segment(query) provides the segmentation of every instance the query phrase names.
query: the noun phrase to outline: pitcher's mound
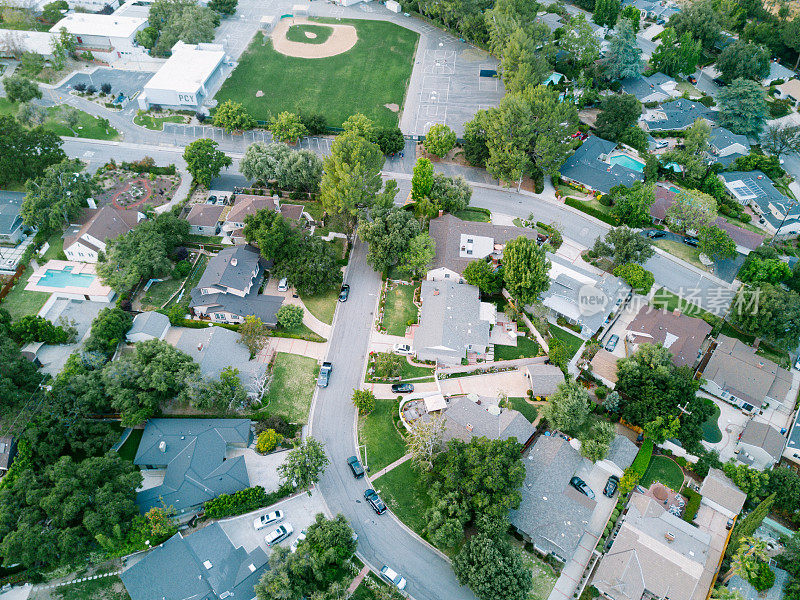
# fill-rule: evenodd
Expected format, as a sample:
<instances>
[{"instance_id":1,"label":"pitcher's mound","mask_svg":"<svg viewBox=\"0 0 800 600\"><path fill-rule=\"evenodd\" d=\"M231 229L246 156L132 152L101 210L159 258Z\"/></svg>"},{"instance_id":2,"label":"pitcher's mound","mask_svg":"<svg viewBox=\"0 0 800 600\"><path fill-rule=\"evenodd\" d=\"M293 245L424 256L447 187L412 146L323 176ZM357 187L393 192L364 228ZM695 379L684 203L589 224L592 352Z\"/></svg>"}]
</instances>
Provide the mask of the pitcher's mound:
<instances>
[{"instance_id":1,"label":"pitcher's mound","mask_svg":"<svg viewBox=\"0 0 800 600\"><path fill-rule=\"evenodd\" d=\"M271 34L273 47L277 52L292 57L312 59L334 56L348 51L353 48L358 40L357 31L352 25L321 23L313 24L329 27L333 30L329 38L321 44L309 44L291 41L286 38L286 33L292 25L311 22L305 18L285 18L280 21ZM312 39L318 37L312 32L305 32L306 37Z\"/></svg>"}]
</instances>

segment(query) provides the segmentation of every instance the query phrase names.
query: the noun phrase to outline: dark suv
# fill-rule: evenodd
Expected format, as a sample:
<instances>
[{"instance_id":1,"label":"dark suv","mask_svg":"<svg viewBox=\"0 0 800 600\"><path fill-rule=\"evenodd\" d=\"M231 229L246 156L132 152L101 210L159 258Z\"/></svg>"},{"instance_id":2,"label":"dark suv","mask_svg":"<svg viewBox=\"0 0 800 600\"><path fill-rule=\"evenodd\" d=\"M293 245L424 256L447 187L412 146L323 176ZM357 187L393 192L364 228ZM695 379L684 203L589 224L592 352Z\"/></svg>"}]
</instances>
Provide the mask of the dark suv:
<instances>
[{"instance_id":1,"label":"dark suv","mask_svg":"<svg viewBox=\"0 0 800 600\"><path fill-rule=\"evenodd\" d=\"M573 476L570 481L571 486L591 499L595 499L595 494L587 484L579 477Z\"/></svg>"},{"instance_id":2,"label":"dark suv","mask_svg":"<svg viewBox=\"0 0 800 600\"><path fill-rule=\"evenodd\" d=\"M615 475L611 475L608 479L603 492L605 496L610 498L613 497L617 490L619 482L619 478Z\"/></svg>"},{"instance_id":3,"label":"dark suv","mask_svg":"<svg viewBox=\"0 0 800 600\"><path fill-rule=\"evenodd\" d=\"M352 456L347 459L347 462L355 478L358 479L363 477L365 473L363 468L359 460L356 456Z\"/></svg>"},{"instance_id":4,"label":"dark suv","mask_svg":"<svg viewBox=\"0 0 800 600\"><path fill-rule=\"evenodd\" d=\"M383 514L386 510L386 506L375 491L371 488L364 491L364 496L367 501L373 509L377 514Z\"/></svg>"}]
</instances>

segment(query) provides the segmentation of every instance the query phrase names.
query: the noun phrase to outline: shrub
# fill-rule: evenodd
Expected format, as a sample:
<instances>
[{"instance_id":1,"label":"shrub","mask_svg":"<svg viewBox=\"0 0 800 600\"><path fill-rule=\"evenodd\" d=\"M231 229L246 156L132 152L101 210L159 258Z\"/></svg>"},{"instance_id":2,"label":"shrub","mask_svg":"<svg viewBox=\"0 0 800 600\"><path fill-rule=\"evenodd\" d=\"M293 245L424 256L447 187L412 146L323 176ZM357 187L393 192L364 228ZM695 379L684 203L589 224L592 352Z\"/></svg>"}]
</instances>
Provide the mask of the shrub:
<instances>
[{"instance_id":1,"label":"shrub","mask_svg":"<svg viewBox=\"0 0 800 600\"><path fill-rule=\"evenodd\" d=\"M716 103L712 96L703 96L697 101L702 104L706 107L711 107L716 105Z\"/></svg>"},{"instance_id":2,"label":"shrub","mask_svg":"<svg viewBox=\"0 0 800 600\"><path fill-rule=\"evenodd\" d=\"M608 224L615 226L619 225L619 221L616 216L607 214L593 207L588 205L584 202L573 198L568 198L564 201L566 205L575 208Z\"/></svg>"},{"instance_id":3,"label":"shrub","mask_svg":"<svg viewBox=\"0 0 800 600\"><path fill-rule=\"evenodd\" d=\"M277 311L277 321L284 329L294 329L301 326L303 321L304 309L299 306L286 304Z\"/></svg>"},{"instance_id":4,"label":"shrub","mask_svg":"<svg viewBox=\"0 0 800 600\"><path fill-rule=\"evenodd\" d=\"M267 417L256 422L256 433L260 433L269 429L274 430L285 438L290 439L294 437L301 427L297 425L289 423L283 416L275 414L267 416Z\"/></svg>"},{"instance_id":5,"label":"shrub","mask_svg":"<svg viewBox=\"0 0 800 600\"><path fill-rule=\"evenodd\" d=\"M650 439L645 439L630 468L640 474L640 476L643 475L649 465L653 451L653 443Z\"/></svg>"},{"instance_id":6,"label":"shrub","mask_svg":"<svg viewBox=\"0 0 800 600\"><path fill-rule=\"evenodd\" d=\"M685 486L681 492L687 499L687 504L684 511L683 516L684 521L691 523L694 519L700 506L702 498L701 495L691 488Z\"/></svg>"},{"instance_id":7,"label":"shrub","mask_svg":"<svg viewBox=\"0 0 800 600\"><path fill-rule=\"evenodd\" d=\"M260 453L265 454L273 451L282 440L284 437L272 429L267 429L258 435L256 450Z\"/></svg>"},{"instance_id":8,"label":"shrub","mask_svg":"<svg viewBox=\"0 0 800 600\"><path fill-rule=\"evenodd\" d=\"M112 89L112 87L110 83L105 82L101 84L100 88L102 93L106 94L110 94Z\"/></svg>"},{"instance_id":9,"label":"shrub","mask_svg":"<svg viewBox=\"0 0 800 600\"><path fill-rule=\"evenodd\" d=\"M181 260L175 265L174 272L174 277L177 279L182 278L187 276L191 270L192 264L187 260Z\"/></svg>"},{"instance_id":10,"label":"shrub","mask_svg":"<svg viewBox=\"0 0 800 600\"><path fill-rule=\"evenodd\" d=\"M378 378L391 378L400 377L402 370L402 364L405 359L401 356L390 353L377 353L375 356L374 369L374 376Z\"/></svg>"},{"instance_id":11,"label":"shrub","mask_svg":"<svg viewBox=\"0 0 800 600\"><path fill-rule=\"evenodd\" d=\"M596 395L598 399L603 400L607 395L609 391L605 386L598 386L595 390L595 395Z\"/></svg>"},{"instance_id":12,"label":"shrub","mask_svg":"<svg viewBox=\"0 0 800 600\"><path fill-rule=\"evenodd\" d=\"M369 390L363 390L357 389L353 391L352 401L358 410L360 415L366 415L374 411L376 398L373 392Z\"/></svg>"},{"instance_id":13,"label":"shrub","mask_svg":"<svg viewBox=\"0 0 800 600\"><path fill-rule=\"evenodd\" d=\"M633 263L621 265L613 269L613 275L622 279L632 287L634 291L645 296L650 290L654 283L654 276L651 272L644 269L641 265Z\"/></svg>"}]
</instances>

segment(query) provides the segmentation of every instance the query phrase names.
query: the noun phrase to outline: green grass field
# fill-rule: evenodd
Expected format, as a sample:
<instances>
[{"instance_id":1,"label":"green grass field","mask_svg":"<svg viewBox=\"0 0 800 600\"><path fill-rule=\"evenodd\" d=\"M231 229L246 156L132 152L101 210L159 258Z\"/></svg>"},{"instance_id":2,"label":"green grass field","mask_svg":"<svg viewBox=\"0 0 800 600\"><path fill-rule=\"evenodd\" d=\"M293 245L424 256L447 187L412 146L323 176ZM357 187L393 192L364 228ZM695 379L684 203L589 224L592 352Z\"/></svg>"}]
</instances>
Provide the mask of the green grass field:
<instances>
[{"instance_id":1,"label":"green grass field","mask_svg":"<svg viewBox=\"0 0 800 600\"><path fill-rule=\"evenodd\" d=\"M496 344L494 347L494 357L495 361L516 359L520 358L537 357L539 346L536 342L525 337L517 337L517 346L503 345Z\"/></svg>"},{"instance_id":2,"label":"green grass field","mask_svg":"<svg viewBox=\"0 0 800 600\"><path fill-rule=\"evenodd\" d=\"M526 398L520 397L509 397L508 400L512 408L520 412L526 419L532 423L536 420L538 413L537 407L527 402Z\"/></svg>"},{"instance_id":3,"label":"green grass field","mask_svg":"<svg viewBox=\"0 0 800 600\"><path fill-rule=\"evenodd\" d=\"M163 130L164 123L184 123L185 119L183 116L177 115L158 117L140 111L134 118L134 123L151 130Z\"/></svg>"},{"instance_id":4,"label":"green grass field","mask_svg":"<svg viewBox=\"0 0 800 600\"><path fill-rule=\"evenodd\" d=\"M550 324L550 331L553 336L561 340L567 348L570 360L580 348L584 341L579 337L562 328Z\"/></svg>"},{"instance_id":5,"label":"green grass field","mask_svg":"<svg viewBox=\"0 0 800 600\"><path fill-rule=\"evenodd\" d=\"M298 423L306 423L315 386L318 368L316 359L286 353L278 353L275 361L273 379L269 390L262 400L262 404L270 414L282 415L291 422Z\"/></svg>"},{"instance_id":6,"label":"green grass field","mask_svg":"<svg viewBox=\"0 0 800 600\"><path fill-rule=\"evenodd\" d=\"M384 309L383 324L389 335L404 336L405 334L408 322L412 319L416 322L418 310L416 306L413 302L414 292L417 286L411 285L397 285L391 290L387 292Z\"/></svg>"},{"instance_id":7,"label":"green grass field","mask_svg":"<svg viewBox=\"0 0 800 600\"><path fill-rule=\"evenodd\" d=\"M425 524L425 512L430 507L431 501L412 466L411 461L407 461L372 482L374 487L386 504L404 524L408 526L418 534L422 535Z\"/></svg>"},{"instance_id":8,"label":"green grass field","mask_svg":"<svg viewBox=\"0 0 800 600\"><path fill-rule=\"evenodd\" d=\"M105 140L116 140L119 136L118 132L111 126L105 127L101 124L100 119L82 111L78 111L78 121L73 131L63 121L60 116L60 107L54 106L46 109L48 117L43 124L45 129L52 131L60 136ZM0 115L16 115L20 104L11 102L4 98L0 98Z\"/></svg>"},{"instance_id":9,"label":"green grass field","mask_svg":"<svg viewBox=\"0 0 800 600\"><path fill-rule=\"evenodd\" d=\"M359 418L358 428L359 436L359 443L366 445L367 462L372 473L376 473L396 460L405 455L406 451L405 439L399 434L393 423L393 416L396 406L396 401L392 399L377 399L375 409L368 415Z\"/></svg>"},{"instance_id":10,"label":"green grass field","mask_svg":"<svg viewBox=\"0 0 800 600\"><path fill-rule=\"evenodd\" d=\"M312 296L300 295L302 301L308 311L315 317L324 323L328 324L332 324L334 315L338 300L339 288L333 288L329 290Z\"/></svg>"},{"instance_id":11,"label":"green grass field","mask_svg":"<svg viewBox=\"0 0 800 600\"><path fill-rule=\"evenodd\" d=\"M352 20L344 20L335 22L354 25L358 32L358 43L348 52L326 58L306 59L287 56L274 51L270 40L265 40L263 34L258 33L231 76L225 81L215 99L220 102L230 99L241 103L255 119L266 121L282 111L313 113L323 114L328 125L338 127L352 114L360 111L380 126L397 126L399 115L384 106L395 103L402 108L414 60L418 34L388 22ZM264 92L262 97L255 97L259 90Z\"/></svg>"},{"instance_id":12,"label":"green grass field","mask_svg":"<svg viewBox=\"0 0 800 600\"><path fill-rule=\"evenodd\" d=\"M287 31L286 37L289 41L312 44L321 44L327 41L333 31L332 28L323 25L303 24L291 26ZM314 37L308 37L307 33L311 34Z\"/></svg>"},{"instance_id":13,"label":"green grass field","mask_svg":"<svg viewBox=\"0 0 800 600\"><path fill-rule=\"evenodd\" d=\"M485 213L485 212L468 208L461 210L453 214L458 218L465 221L484 222L490 222L490 216Z\"/></svg>"},{"instance_id":14,"label":"green grass field","mask_svg":"<svg viewBox=\"0 0 800 600\"><path fill-rule=\"evenodd\" d=\"M671 458L664 456L653 456L650 463L639 484L646 488L656 481L662 483L673 490L678 491L682 488L684 479L683 473L680 467Z\"/></svg>"}]
</instances>

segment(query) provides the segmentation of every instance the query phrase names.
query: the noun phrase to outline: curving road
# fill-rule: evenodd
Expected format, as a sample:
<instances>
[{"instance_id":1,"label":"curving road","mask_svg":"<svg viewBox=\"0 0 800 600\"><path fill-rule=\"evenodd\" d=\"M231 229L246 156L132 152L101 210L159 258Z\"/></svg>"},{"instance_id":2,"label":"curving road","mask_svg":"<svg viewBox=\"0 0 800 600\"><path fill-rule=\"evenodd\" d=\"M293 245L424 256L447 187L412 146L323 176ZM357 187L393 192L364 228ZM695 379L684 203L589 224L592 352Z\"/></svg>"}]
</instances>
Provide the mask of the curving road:
<instances>
[{"instance_id":1,"label":"curving road","mask_svg":"<svg viewBox=\"0 0 800 600\"><path fill-rule=\"evenodd\" d=\"M310 434L324 442L331 462L318 486L331 513L343 513L359 537L358 548L360 557L376 570L386 563L407 578L408 584L406 591L417 600L474 600L475 596L469 589L459 585L447 560L414 535L389 512L379 516L364 502L363 493L370 484L364 479L354 479L346 462L347 457L356 454L354 426L356 421L356 411L351 401L352 391L358 387L363 376L370 332L374 319L381 282L380 277L366 262L366 247L358 242L352 252L345 280L351 287L348 301L338 305L327 357L334 365L329 386L316 393L310 424Z\"/></svg>"}]
</instances>

